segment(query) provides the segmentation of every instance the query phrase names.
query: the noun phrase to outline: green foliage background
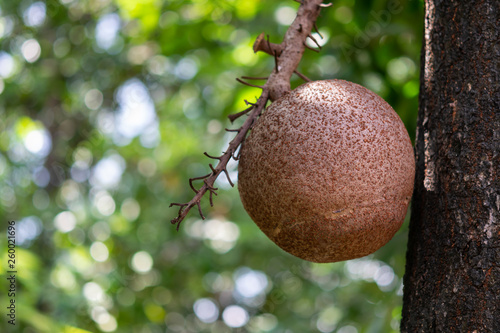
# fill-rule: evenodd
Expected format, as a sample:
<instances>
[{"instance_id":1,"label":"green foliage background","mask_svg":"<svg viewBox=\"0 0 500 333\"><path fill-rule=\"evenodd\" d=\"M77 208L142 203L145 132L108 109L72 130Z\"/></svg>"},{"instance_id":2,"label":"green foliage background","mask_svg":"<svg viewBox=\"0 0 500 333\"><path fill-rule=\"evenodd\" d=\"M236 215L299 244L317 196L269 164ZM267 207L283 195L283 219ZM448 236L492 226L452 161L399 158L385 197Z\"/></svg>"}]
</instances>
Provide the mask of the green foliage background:
<instances>
[{"instance_id":1,"label":"green foliage background","mask_svg":"<svg viewBox=\"0 0 500 333\"><path fill-rule=\"evenodd\" d=\"M0 213L3 236L9 219L17 221L17 318L15 328L6 323L7 279L0 280L2 316L0 330L10 332L202 332L399 332L407 223L385 247L366 258L333 264L313 264L284 253L260 232L242 208L237 191L221 178L214 209L204 199L202 206L208 221L202 223L194 209L178 231L169 223L178 210L167 206L172 202L187 202L193 195L187 179L208 173L210 160L201 153L219 154L231 138L223 129L231 126L226 116L245 108L244 100L253 101L260 90L236 84L236 76L267 76L275 64L271 57L253 53L251 47L258 33L265 32L272 42L279 43L299 3L292 1L234 0L161 1L157 0L80 0L14 1L0 0ZM312 79L342 78L361 84L383 96L400 115L413 139L415 131L423 3L418 0L336 0L333 6L322 11L318 24L325 45L320 53L307 51L298 70ZM0 238L3 278L7 269L6 236ZM140 120L147 103L154 108L154 116L142 128ZM124 136L119 130L125 116L137 130ZM98 26L105 21L119 23L116 35ZM129 95L129 113L123 113L125 95ZM231 173L234 179L237 165L233 163ZM98 41L99 28L106 35ZM293 86L302 82L295 76Z\"/></svg>"}]
</instances>

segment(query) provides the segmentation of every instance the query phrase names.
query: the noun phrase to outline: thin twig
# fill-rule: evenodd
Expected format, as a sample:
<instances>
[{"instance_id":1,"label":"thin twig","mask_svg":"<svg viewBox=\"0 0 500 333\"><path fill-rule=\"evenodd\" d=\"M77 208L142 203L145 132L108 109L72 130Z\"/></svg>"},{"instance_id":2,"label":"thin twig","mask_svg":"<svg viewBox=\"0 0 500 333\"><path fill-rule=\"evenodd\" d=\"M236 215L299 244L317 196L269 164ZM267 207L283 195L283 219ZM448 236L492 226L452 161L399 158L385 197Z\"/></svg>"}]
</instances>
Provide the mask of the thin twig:
<instances>
[{"instance_id":1,"label":"thin twig","mask_svg":"<svg viewBox=\"0 0 500 333\"><path fill-rule=\"evenodd\" d=\"M269 78L267 77L256 77L242 76L242 79L251 80L266 80Z\"/></svg>"},{"instance_id":2,"label":"thin twig","mask_svg":"<svg viewBox=\"0 0 500 333\"><path fill-rule=\"evenodd\" d=\"M196 180L199 180L204 179L210 176L210 174L209 174L199 177L190 178L189 181L190 186L192 190L196 193L198 193L198 190L195 189L193 184L192 182Z\"/></svg>"},{"instance_id":3,"label":"thin twig","mask_svg":"<svg viewBox=\"0 0 500 333\"><path fill-rule=\"evenodd\" d=\"M322 48L320 44L318 42L312 35L308 35L308 39L309 37L318 47L320 49Z\"/></svg>"},{"instance_id":4,"label":"thin twig","mask_svg":"<svg viewBox=\"0 0 500 333\"><path fill-rule=\"evenodd\" d=\"M204 155L212 159L215 159L220 160L221 157L219 156L212 156L210 155L206 152L204 152Z\"/></svg>"},{"instance_id":5,"label":"thin twig","mask_svg":"<svg viewBox=\"0 0 500 333\"><path fill-rule=\"evenodd\" d=\"M313 25L313 26L316 32L321 38L322 39L324 39L323 35L320 33L318 28L315 22Z\"/></svg>"},{"instance_id":6,"label":"thin twig","mask_svg":"<svg viewBox=\"0 0 500 333\"><path fill-rule=\"evenodd\" d=\"M306 48L315 52L321 52L317 49L313 48L309 46L304 42L304 45Z\"/></svg>"},{"instance_id":7,"label":"thin twig","mask_svg":"<svg viewBox=\"0 0 500 333\"><path fill-rule=\"evenodd\" d=\"M243 84L247 86L258 88L262 89L263 87L261 86L252 84L244 81L238 78L235 79L238 81L238 82Z\"/></svg>"},{"instance_id":8,"label":"thin twig","mask_svg":"<svg viewBox=\"0 0 500 333\"><path fill-rule=\"evenodd\" d=\"M270 42L269 35L267 35L267 44L269 49L272 50L272 55L274 56L275 64L275 72L279 72L278 59L278 58L281 53L279 55L275 48L271 48L271 44Z\"/></svg>"},{"instance_id":9,"label":"thin twig","mask_svg":"<svg viewBox=\"0 0 500 333\"><path fill-rule=\"evenodd\" d=\"M223 170L229 183L232 186L230 187L234 187L234 185L231 179L227 170L227 168L223 168L225 169Z\"/></svg>"},{"instance_id":10,"label":"thin twig","mask_svg":"<svg viewBox=\"0 0 500 333\"><path fill-rule=\"evenodd\" d=\"M313 81L301 73L295 70L294 73L302 79L307 82L310 82Z\"/></svg>"},{"instance_id":11,"label":"thin twig","mask_svg":"<svg viewBox=\"0 0 500 333\"><path fill-rule=\"evenodd\" d=\"M254 105L253 105L248 108L242 111L235 114L229 115L228 117L231 122L231 123L238 118L246 114L251 111L254 107Z\"/></svg>"}]
</instances>

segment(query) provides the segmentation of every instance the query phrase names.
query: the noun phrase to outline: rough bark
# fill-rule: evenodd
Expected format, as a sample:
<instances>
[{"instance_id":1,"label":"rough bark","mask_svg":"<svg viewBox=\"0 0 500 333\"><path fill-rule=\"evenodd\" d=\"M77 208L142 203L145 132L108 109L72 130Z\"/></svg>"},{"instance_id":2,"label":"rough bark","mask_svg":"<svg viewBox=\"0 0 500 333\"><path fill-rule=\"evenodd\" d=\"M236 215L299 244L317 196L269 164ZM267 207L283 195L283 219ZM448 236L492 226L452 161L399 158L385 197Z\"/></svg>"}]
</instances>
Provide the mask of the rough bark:
<instances>
[{"instance_id":1,"label":"rough bark","mask_svg":"<svg viewBox=\"0 0 500 333\"><path fill-rule=\"evenodd\" d=\"M470 1L452 1L426 0L424 41L423 45L420 94L420 107L417 126L416 155L417 168L410 226L404 289L402 332L500 332L500 110L499 76L500 72L500 2L496 0Z\"/></svg>"}]
</instances>

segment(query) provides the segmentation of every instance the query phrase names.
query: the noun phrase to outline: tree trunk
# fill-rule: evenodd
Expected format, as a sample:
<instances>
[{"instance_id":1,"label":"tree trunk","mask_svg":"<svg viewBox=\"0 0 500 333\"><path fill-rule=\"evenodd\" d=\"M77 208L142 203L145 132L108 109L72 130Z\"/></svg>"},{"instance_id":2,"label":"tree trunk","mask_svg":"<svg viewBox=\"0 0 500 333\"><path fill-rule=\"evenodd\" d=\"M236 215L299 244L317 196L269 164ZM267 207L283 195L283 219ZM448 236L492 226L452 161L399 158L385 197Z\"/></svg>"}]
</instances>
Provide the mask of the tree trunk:
<instances>
[{"instance_id":1,"label":"tree trunk","mask_svg":"<svg viewBox=\"0 0 500 333\"><path fill-rule=\"evenodd\" d=\"M467 1L453 1L426 0L424 41L423 45L419 111L416 144L416 158L417 168L410 226L406 270L404 278L403 317L400 332L500 332L500 110L499 78L500 74L500 0Z\"/></svg>"}]
</instances>

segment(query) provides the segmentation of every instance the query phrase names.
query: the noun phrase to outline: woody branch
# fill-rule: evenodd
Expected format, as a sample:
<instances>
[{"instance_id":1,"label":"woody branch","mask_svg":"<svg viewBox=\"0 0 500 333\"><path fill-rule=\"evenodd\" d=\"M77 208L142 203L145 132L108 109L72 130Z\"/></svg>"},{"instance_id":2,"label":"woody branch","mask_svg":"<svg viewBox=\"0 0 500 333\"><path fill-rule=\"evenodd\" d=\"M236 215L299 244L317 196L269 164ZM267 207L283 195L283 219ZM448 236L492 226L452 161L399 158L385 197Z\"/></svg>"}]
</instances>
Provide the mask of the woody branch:
<instances>
[{"instance_id":1,"label":"woody branch","mask_svg":"<svg viewBox=\"0 0 500 333\"><path fill-rule=\"evenodd\" d=\"M312 37L311 32L314 27L317 31L316 20L322 8L330 6L332 4L322 4L322 0L295 0L301 3L295 19L285 34L283 41L279 44L272 43L264 39L264 34L259 35L254 45L254 52L262 51L271 55L275 58L275 68L268 78L254 78L258 79L267 79L266 83L262 86L251 84L240 79L238 81L244 84L262 89L262 93L256 103L247 103L251 107L241 112L229 116L231 122L245 114L249 115L241 127L234 130L237 134L229 144L228 148L221 156L216 157L205 154L209 157L218 161L216 166L209 164L211 172L207 175L190 179L190 186L196 194L188 203L173 203L169 206L179 206L179 211L177 217L171 220L171 224L176 224L178 229L181 223L187 215L191 208L197 206L201 219L205 218L202 212L200 203L203 196L209 191L210 205L213 206L213 195L217 195L214 184L219 175L224 172L229 182L233 186L227 170L227 164L231 158L238 159L234 154L238 149L264 109L268 101L274 101L290 91L290 79L294 72L307 81L310 80L296 71L298 65L306 48L312 49L305 44L308 37L319 47L317 41ZM203 180L203 184L199 190L192 185L194 180ZM248 77L242 77L246 79L253 79Z\"/></svg>"}]
</instances>

